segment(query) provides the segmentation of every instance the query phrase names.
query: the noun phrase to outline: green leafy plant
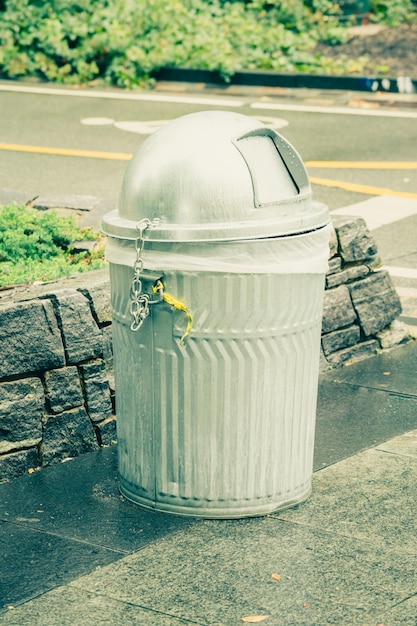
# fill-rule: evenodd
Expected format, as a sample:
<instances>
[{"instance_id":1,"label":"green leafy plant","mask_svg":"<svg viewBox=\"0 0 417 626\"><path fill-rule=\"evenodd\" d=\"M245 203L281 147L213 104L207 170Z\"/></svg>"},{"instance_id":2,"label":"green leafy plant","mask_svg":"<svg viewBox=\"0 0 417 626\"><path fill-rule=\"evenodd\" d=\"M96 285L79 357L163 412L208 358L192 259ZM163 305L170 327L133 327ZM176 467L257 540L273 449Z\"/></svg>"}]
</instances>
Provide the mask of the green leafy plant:
<instances>
[{"instance_id":1,"label":"green leafy plant","mask_svg":"<svg viewBox=\"0 0 417 626\"><path fill-rule=\"evenodd\" d=\"M375 22L380 22L392 26L397 26L405 22L415 19L415 3L411 0L370 0L371 12L371 19Z\"/></svg>"},{"instance_id":2,"label":"green leafy plant","mask_svg":"<svg viewBox=\"0 0 417 626\"><path fill-rule=\"evenodd\" d=\"M122 87L133 87L149 85L156 70L164 66L216 70L227 80L236 71L244 69L268 69L286 72L335 73L349 72L348 67L311 53L318 41L333 44L345 42L348 30L345 23L340 23L342 11L337 3L330 0L141 0L50 0L6 0L5 9L0 12L0 73L10 78L29 76L64 83L86 83L99 80ZM396 23L412 12L412 0L372 0L373 19L388 23Z\"/></svg>"},{"instance_id":3,"label":"green leafy plant","mask_svg":"<svg viewBox=\"0 0 417 626\"><path fill-rule=\"evenodd\" d=\"M104 249L100 242L101 236L90 229L78 227L72 217L60 216L55 212L43 212L29 207L13 204L0 207L0 287L16 284L24 284L55 279L82 271L97 269L104 266ZM92 252L84 251L76 252L73 245L82 241L97 241L97 249Z\"/></svg>"},{"instance_id":4,"label":"green leafy plant","mask_svg":"<svg viewBox=\"0 0 417 626\"><path fill-rule=\"evenodd\" d=\"M331 30L331 37L337 39L337 21L328 15L324 16L319 7L327 2L316 0L310 8L300 0L265 3L260 0L230 3L218 0L98 0L92 4L89 0L56 0L48 3L28 0L8 0L5 11L0 14L0 72L9 77L37 76L43 79L69 83L83 83L99 79L123 87L133 87L148 84L153 72L163 66L203 68L220 71L226 79L237 70L248 68L279 69L287 71L296 71L299 65L308 66L308 51L312 49L316 41L326 37ZM313 72L317 62L312 63Z\"/></svg>"}]
</instances>

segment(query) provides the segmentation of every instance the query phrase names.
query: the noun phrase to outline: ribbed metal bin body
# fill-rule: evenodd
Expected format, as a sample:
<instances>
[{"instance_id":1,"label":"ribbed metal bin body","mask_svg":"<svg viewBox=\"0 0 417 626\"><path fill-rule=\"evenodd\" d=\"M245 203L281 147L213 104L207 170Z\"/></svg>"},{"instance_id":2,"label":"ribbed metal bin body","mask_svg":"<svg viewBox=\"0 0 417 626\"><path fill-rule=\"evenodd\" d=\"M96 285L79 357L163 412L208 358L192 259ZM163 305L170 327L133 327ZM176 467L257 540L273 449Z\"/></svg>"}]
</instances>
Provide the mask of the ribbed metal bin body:
<instances>
[{"instance_id":1,"label":"ribbed metal bin body","mask_svg":"<svg viewBox=\"0 0 417 626\"><path fill-rule=\"evenodd\" d=\"M312 202L312 189L301 157L285 138L253 118L232 112L204 111L177 118L145 139L129 163L124 178L118 208L103 217L103 230L108 237L107 256L110 264L120 485L123 494L138 504L177 514L217 518L230 518L261 515L299 502L308 496L311 486L324 279L328 264L329 218L327 206ZM194 320L182 346L188 311Z\"/></svg>"},{"instance_id":2,"label":"ribbed metal bin body","mask_svg":"<svg viewBox=\"0 0 417 626\"><path fill-rule=\"evenodd\" d=\"M119 469L121 492L136 503L162 511L214 518L231 518L264 514L303 501L310 492L312 471L324 275L324 271L311 271L313 260L309 254L326 249L327 235L320 232L294 238L293 264L298 266L298 273L253 273L248 266L243 272L177 271L165 272L166 285L193 311L193 329L184 349L178 343L184 329L184 315L166 304L156 305L138 334L130 331L129 292L132 271L129 265L111 264L114 357L118 426ZM279 257L281 245L291 246L290 237L270 243Z\"/></svg>"}]
</instances>

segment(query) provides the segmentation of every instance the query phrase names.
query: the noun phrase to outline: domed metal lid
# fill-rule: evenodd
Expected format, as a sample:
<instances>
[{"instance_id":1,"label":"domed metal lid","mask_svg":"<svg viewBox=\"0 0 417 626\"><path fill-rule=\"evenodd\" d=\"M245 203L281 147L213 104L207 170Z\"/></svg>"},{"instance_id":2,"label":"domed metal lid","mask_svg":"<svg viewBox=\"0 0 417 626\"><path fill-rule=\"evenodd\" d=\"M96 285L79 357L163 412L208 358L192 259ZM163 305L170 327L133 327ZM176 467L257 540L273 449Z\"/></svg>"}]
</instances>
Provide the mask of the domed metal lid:
<instances>
[{"instance_id":1,"label":"domed metal lid","mask_svg":"<svg viewBox=\"0 0 417 626\"><path fill-rule=\"evenodd\" d=\"M104 216L103 229L106 234L119 238L136 239L137 233L136 224L145 218L152 224L146 231L146 239L153 241L226 241L281 236L313 230L326 225L329 219L327 206L311 202L312 193L307 173L300 156L287 140L251 117L226 111L205 111L187 115L173 120L150 136L140 147L127 167L121 191L119 209Z\"/></svg>"}]
</instances>

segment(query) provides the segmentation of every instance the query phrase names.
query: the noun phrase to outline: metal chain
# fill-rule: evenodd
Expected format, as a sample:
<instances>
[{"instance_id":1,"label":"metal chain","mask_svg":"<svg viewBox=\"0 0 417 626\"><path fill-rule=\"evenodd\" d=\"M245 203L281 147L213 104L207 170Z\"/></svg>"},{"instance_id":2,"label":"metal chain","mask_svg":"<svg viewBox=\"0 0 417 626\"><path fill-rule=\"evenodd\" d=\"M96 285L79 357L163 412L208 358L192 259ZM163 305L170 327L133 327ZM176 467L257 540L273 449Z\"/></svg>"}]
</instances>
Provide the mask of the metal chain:
<instances>
[{"instance_id":1,"label":"metal chain","mask_svg":"<svg viewBox=\"0 0 417 626\"><path fill-rule=\"evenodd\" d=\"M149 294L142 294L142 288L141 273L143 269L143 265L142 254L145 241L143 235L144 231L149 227L151 223L147 218L137 224L139 235L135 241L136 258L133 267L134 273L131 285L130 294L130 312L133 318L130 329L135 332L140 328L150 313L149 302Z\"/></svg>"}]
</instances>

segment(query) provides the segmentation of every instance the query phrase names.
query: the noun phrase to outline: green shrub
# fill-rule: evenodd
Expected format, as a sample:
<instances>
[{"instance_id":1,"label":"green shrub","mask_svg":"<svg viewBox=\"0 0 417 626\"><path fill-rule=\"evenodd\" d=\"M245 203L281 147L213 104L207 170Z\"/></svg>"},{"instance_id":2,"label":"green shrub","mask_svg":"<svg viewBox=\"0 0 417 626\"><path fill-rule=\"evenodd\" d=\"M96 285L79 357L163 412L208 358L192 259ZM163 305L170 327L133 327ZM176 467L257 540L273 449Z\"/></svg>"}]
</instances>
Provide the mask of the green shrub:
<instances>
[{"instance_id":1,"label":"green shrub","mask_svg":"<svg viewBox=\"0 0 417 626\"><path fill-rule=\"evenodd\" d=\"M381 22L394 27L399 25L402 23L415 19L415 6L412 0L370 0L371 12L372 21Z\"/></svg>"},{"instance_id":2,"label":"green shrub","mask_svg":"<svg viewBox=\"0 0 417 626\"><path fill-rule=\"evenodd\" d=\"M33 76L52 81L70 83L85 83L99 79L121 87L148 86L153 72L164 66L217 70L227 79L237 70L248 69L340 73L348 71L347 65L334 63L311 52L318 41L335 44L346 40L347 28L338 24L341 11L337 3L327 0L156 0L50 0L6 0L5 10L0 12L0 73L10 78ZM412 0L372 0L373 19L392 23L400 21L411 14Z\"/></svg>"},{"instance_id":3,"label":"green shrub","mask_svg":"<svg viewBox=\"0 0 417 626\"><path fill-rule=\"evenodd\" d=\"M8 206L0 207L0 286L31 283L35 281L42 281L51 280L82 271L104 267L103 248L99 246L96 252L74 252L74 243L82 241L99 241L100 235L88 229L78 227L72 217L63 217L54 212L41 212L35 209L13 204Z\"/></svg>"},{"instance_id":4,"label":"green shrub","mask_svg":"<svg viewBox=\"0 0 417 626\"><path fill-rule=\"evenodd\" d=\"M264 68L291 71L309 63L309 49L331 29L335 38L336 21L324 15L318 7L332 5L325 0L315 1L310 8L300 0L264 3L258 0L249 3L194 0L81 0L75 2L60 0L48 2L25 0L8 0L5 11L0 14L0 72L9 77L35 76L52 81L81 83L99 79L125 88L145 84L154 70L164 66L205 68L219 71L226 77L241 68Z\"/></svg>"}]
</instances>

